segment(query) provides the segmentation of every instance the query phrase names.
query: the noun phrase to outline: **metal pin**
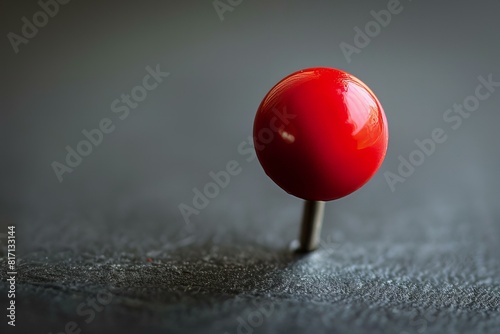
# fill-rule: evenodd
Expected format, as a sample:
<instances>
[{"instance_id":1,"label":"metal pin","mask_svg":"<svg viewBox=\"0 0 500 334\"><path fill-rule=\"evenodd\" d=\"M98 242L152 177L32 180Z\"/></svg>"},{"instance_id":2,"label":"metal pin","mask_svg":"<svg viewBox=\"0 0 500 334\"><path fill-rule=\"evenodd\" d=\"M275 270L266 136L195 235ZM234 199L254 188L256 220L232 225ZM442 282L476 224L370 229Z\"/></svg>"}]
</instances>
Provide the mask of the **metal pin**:
<instances>
[{"instance_id":1,"label":"metal pin","mask_svg":"<svg viewBox=\"0 0 500 334\"><path fill-rule=\"evenodd\" d=\"M301 226L299 252L309 252L314 250L319 246L321 228L323 220L324 215L325 201L312 201L306 200L304 204L304 209Z\"/></svg>"}]
</instances>

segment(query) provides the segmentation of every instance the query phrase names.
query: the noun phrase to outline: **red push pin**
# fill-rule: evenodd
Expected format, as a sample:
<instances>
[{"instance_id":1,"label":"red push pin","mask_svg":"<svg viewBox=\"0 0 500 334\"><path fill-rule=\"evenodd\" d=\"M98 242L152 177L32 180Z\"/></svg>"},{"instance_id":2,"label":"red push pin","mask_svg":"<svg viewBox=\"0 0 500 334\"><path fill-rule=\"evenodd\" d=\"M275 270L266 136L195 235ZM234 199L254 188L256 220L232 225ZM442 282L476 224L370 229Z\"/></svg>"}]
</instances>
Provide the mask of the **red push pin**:
<instances>
[{"instance_id":1,"label":"red push pin","mask_svg":"<svg viewBox=\"0 0 500 334\"><path fill-rule=\"evenodd\" d=\"M265 96L258 109L254 123L253 136L258 158L266 173L274 182L287 192L305 200L305 204L300 237L300 251L308 252L317 248L323 218L325 201L333 200L346 196L363 186L375 173L382 163L386 153L388 142L388 132L386 116L380 103L374 94L365 84L355 77L343 71L331 68L309 68L294 73L279 81Z\"/></svg>"}]
</instances>

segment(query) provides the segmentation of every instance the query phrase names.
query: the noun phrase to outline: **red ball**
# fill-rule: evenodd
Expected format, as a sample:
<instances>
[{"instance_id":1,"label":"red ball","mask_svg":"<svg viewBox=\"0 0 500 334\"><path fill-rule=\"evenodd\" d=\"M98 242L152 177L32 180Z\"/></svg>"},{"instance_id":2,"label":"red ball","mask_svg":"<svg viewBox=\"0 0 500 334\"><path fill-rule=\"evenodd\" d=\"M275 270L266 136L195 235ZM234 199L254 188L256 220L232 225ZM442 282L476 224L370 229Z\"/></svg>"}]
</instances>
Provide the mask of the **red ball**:
<instances>
[{"instance_id":1,"label":"red ball","mask_svg":"<svg viewBox=\"0 0 500 334\"><path fill-rule=\"evenodd\" d=\"M287 192L302 199L327 201L343 197L362 187L376 172L382 163L386 153L388 142L387 120L382 107L376 96L365 84L355 77L338 69L328 68L309 68L294 73L284 78L273 87L264 98L259 107L255 118L253 131L254 143L258 158L266 173L274 182Z\"/></svg>"}]
</instances>

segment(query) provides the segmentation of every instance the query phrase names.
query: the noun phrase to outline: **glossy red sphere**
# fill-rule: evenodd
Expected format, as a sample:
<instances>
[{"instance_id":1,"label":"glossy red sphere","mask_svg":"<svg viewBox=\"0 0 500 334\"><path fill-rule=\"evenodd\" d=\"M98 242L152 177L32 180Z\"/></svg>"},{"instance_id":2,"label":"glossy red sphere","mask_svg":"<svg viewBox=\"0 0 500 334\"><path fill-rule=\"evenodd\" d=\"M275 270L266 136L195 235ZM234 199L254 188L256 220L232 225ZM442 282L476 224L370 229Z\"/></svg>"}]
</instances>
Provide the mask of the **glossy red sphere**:
<instances>
[{"instance_id":1,"label":"glossy red sphere","mask_svg":"<svg viewBox=\"0 0 500 334\"><path fill-rule=\"evenodd\" d=\"M253 131L254 143L258 158L268 176L285 191L302 199L327 201L343 197L353 192L365 184L375 173L382 163L386 153L388 142L388 131L386 118L382 106L374 94L365 84L355 77L343 71L331 68L309 68L294 73L284 78L271 89L260 104L255 118Z\"/></svg>"}]
</instances>

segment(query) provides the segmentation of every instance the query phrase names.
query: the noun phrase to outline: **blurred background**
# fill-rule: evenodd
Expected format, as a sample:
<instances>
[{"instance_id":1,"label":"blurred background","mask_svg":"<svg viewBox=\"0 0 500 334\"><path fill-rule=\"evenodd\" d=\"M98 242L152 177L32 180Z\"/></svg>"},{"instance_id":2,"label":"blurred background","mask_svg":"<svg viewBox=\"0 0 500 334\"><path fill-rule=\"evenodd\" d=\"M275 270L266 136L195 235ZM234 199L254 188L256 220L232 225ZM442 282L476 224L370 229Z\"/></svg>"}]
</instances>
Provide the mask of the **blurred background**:
<instances>
[{"instance_id":1,"label":"blurred background","mask_svg":"<svg viewBox=\"0 0 500 334\"><path fill-rule=\"evenodd\" d=\"M269 89L284 76L302 68L321 66L340 68L358 77L374 91L384 108L389 123L390 141L385 162L373 179L356 193L327 205L323 237L367 245L417 245L416 253L393 249L399 257L416 256L418 245L430 245L427 255L439 249L470 246L473 251L492 252L499 237L499 153L500 89L492 93L455 131L443 118L445 111L474 93L480 76L500 82L499 3L492 1L400 1L400 12L348 61L339 45L343 42L355 46L355 30L374 20L371 11L388 10L388 1L207 1L73 1L59 5L58 12L15 52L8 33L22 35L23 16L33 23L33 15L42 9L37 1L6 1L2 3L0 26L4 36L0 52L2 69L0 127L0 208L1 234L13 223L18 229L18 251L25 256L39 252L49 256L65 250L76 254L130 251L138 255L159 256L173 247L188 247L200 240L233 246L259 243L275 249L285 249L297 235L303 201L285 193L267 177L256 159L248 163L237 147L251 135L256 108ZM194 188L202 189L211 179L208 172L223 170L229 160L239 161L243 171L187 224L178 207L182 203L192 206ZM443 128L448 139L392 192L383 172L397 173L399 155L405 158L417 147L413 141L429 138L434 128ZM52 166L53 161L65 164L68 145L75 149L84 136L81 131L96 129L103 118L109 118L115 127L60 183ZM148 66L170 73L122 120L110 104L142 83Z\"/></svg>"},{"instance_id":2,"label":"blurred background","mask_svg":"<svg viewBox=\"0 0 500 334\"><path fill-rule=\"evenodd\" d=\"M500 26L496 16L499 5L490 1L475 2L455 1L432 3L424 1L400 1L400 13L391 17L391 22L348 62L339 46L343 42L354 46L355 28L374 20L371 11L388 10L388 1L272 1L243 1L237 5L207 1L163 2L153 1L109 3L73 1L59 6L58 12L25 44L18 44L18 54L6 37L1 50L3 65L1 129L2 161L1 167L0 213L4 222L16 223L28 228L26 237L34 241L67 213L83 215L110 215L114 219L135 219L148 216L165 224L183 226L184 221L178 207L180 203L192 204L194 187L202 188L210 179L208 172L222 170L230 159L240 161L243 170L200 214L191 216L195 230L219 218L234 222L224 228L237 229L237 225L253 226L256 222L247 218L263 213L267 225L299 220L301 201L287 195L264 174L257 160L247 163L236 149L251 133L255 111L266 92L284 76L301 68L320 66L334 67L350 72L368 84L380 99L387 115L390 131L390 143L385 163L370 183L354 194L329 205L328 217L345 214L391 222L391 228L398 228L398 215L424 216L435 210L476 209L481 221L494 208L499 182L498 133L500 96L494 92L456 131L443 121L444 112L474 92L478 76L491 74L500 81L499 63L500 49L495 42ZM443 128L449 138L403 183L398 183L393 193L384 179L383 171L397 172L399 154L406 158L415 147L414 140L428 138L435 127ZM102 118L110 118L116 127L72 172L64 174L60 183L51 165L55 161L65 163L67 144L74 149L84 137L82 131L97 128ZM111 103L142 83L147 66L154 68L159 64L161 70L171 74L122 120L111 109ZM22 35L23 16L33 23L33 15L42 9L36 1L5 1L3 7L2 32ZM75 226L86 236L85 226L69 219L64 224ZM37 217L45 221L34 234ZM149 235L155 233L142 224L140 230Z\"/></svg>"}]
</instances>

